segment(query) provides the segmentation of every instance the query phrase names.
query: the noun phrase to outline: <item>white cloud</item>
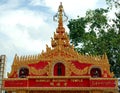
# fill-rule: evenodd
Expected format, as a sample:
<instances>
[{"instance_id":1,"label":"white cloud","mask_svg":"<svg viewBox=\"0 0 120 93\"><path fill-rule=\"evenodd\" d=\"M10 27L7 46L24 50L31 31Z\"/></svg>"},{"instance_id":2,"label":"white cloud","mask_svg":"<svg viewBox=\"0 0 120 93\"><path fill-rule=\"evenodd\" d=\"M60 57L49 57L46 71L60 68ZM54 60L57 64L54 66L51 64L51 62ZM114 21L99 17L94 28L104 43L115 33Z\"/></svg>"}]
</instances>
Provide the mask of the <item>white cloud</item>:
<instances>
[{"instance_id":1,"label":"white cloud","mask_svg":"<svg viewBox=\"0 0 120 93\"><path fill-rule=\"evenodd\" d=\"M17 10L3 11L5 12L1 15L0 16L0 32L2 36L0 39L0 43L1 47L0 49L0 53L8 55L7 56L8 61L7 64L7 71L9 71L11 66L10 65L12 64L13 58L16 53L19 55L23 55L36 54L41 53L42 50L45 50L47 43L50 47L50 37L52 36L53 28L50 27L53 27L52 24L47 23L45 22L46 18L45 16L44 18L44 14L34 12L34 11L27 10L23 9L24 10Z\"/></svg>"},{"instance_id":2,"label":"white cloud","mask_svg":"<svg viewBox=\"0 0 120 93\"><path fill-rule=\"evenodd\" d=\"M28 4L35 6L43 6L45 4L44 0L30 0L32 1Z\"/></svg>"},{"instance_id":3,"label":"white cloud","mask_svg":"<svg viewBox=\"0 0 120 93\"><path fill-rule=\"evenodd\" d=\"M49 6L53 11L57 12L57 9L60 3L61 2L62 2L64 9L67 15L68 14L70 16L75 17L79 16L77 15L83 16L85 13L87 9L94 9L96 6L96 4L98 0L90 0L92 1L84 0L69 0L71 1L65 0L52 0L52 3L51 0L45 0L46 6Z\"/></svg>"},{"instance_id":4,"label":"white cloud","mask_svg":"<svg viewBox=\"0 0 120 93\"><path fill-rule=\"evenodd\" d=\"M45 22L46 18L43 14L37 13L33 11L27 10L11 10L9 11L4 11L2 15L0 15L0 33L2 33L5 37L0 38L0 44L2 48L0 50L1 53L8 55L8 59L9 60L11 56L9 55L15 55L15 53L20 54L26 54L31 52L36 53L40 53L43 48L44 50L46 45L48 42L50 46L50 39L53 29L51 25L53 25Z\"/></svg>"},{"instance_id":5,"label":"white cloud","mask_svg":"<svg viewBox=\"0 0 120 93\"><path fill-rule=\"evenodd\" d=\"M3 10L3 12L7 10L10 10L15 8L21 5L21 4L23 0L7 0L2 4L0 6L0 10Z\"/></svg>"},{"instance_id":6,"label":"white cloud","mask_svg":"<svg viewBox=\"0 0 120 93\"><path fill-rule=\"evenodd\" d=\"M26 10L15 10L11 11L6 12L6 14L1 17L3 18L0 18L1 21L0 22L1 23L5 25L14 26L18 24L21 24L27 27L29 26L38 27L40 25L44 25L45 23L43 17L41 17L40 13L39 15L34 13L34 12Z\"/></svg>"},{"instance_id":7,"label":"white cloud","mask_svg":"<svg viewBox=\"0 0 120 93\"><path fill-rule=\"evenodd\" d=\"M44 21L40 16L35 15L28 12L29 13L23 13L26 11L22 12L24 11L17 11L15 12L10 14L3 17L2 18L0 22L0 23L2 27L0 32L3 31L5 31L1 33L3 33L10 38L12 43L15 44L16 47L26 48L26 50L30 50L28 51L35 49L39 49L39 46L42 50L43 47L42 46L43 44L41 40L42 40L42 38L44 38L46 38L42 35L48 32L49 35L50 30L49 32L46 30L50 29L49 25L46 23ZM37 34L34 35L40 34L38 36L41 36L42 36L42 37L41 39L41 37L39 37L39 39L38 40L34 40L33 36L29 34L33 32Z\"/></svg>"},{"instance_id":8,"label":"white cloud","mask_svg":"<svg viewBox=\"0 0 120 93\"><path fill-rule=\"evenodd\" d=\"M71 1L65 0L51 0L53 1L49 0L32 0L30 3L30 5L34 6L38 6L39 5L49 7L52 11L57 12L58 7L60 3L61 2L62 2L64 9L67 15L72 18L76 18L78 15L83 16L85 14L86 10L90 9L94 9L95 8L98 1L99 0L90 0L92 1L84 0L69 0Z\"/></svg>"}]
</instances>

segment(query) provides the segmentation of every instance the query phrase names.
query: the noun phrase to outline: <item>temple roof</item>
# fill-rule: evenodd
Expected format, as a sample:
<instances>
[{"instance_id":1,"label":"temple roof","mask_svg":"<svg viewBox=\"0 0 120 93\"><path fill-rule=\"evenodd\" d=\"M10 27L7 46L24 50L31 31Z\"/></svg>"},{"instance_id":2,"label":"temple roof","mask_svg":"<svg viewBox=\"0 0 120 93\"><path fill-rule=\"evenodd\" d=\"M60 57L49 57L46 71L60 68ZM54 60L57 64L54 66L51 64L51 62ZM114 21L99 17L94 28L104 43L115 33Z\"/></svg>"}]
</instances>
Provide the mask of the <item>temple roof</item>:
<instances>
[{"instance_id":1,"label":"temple roof","mask_svg":"<svg viewBox=\"0 0 120 93\"><path fill-rule=\"evenodd\" d=\"M69 39L66 32L65 33L65 28L63 27L63 23L65 20L66 22L68 18L67 17L65 13L61 2L58 9L58 11L54 17L54 20L57 21L58 21L58 26L55 33L54 32L54 36L51 41L52 48L59 47L70 47Z\"/></svg>"}]
</instances>

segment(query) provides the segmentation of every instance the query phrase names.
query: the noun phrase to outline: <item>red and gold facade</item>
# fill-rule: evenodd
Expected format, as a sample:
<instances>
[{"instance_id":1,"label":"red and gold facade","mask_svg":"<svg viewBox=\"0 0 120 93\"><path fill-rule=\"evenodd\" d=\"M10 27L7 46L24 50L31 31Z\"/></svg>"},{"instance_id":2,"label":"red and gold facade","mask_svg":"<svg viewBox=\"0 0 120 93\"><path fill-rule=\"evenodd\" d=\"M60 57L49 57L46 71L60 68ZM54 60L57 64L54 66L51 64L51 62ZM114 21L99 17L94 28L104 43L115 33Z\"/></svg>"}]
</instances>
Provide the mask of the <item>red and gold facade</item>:
<instances>
[{"instance_id":1,"label":"red and gold facade","mask_svg":"<svg viewBox=\"0 0 120 93\"><path fill-rule=\"evenodd\" d=\"M3 79L3 89L4 89L9 93L60 93L117 93L117 79L113 78L113 73L110 72L110 66L106 55L105 53L102 57L100 56L95 56L78 54L74 49L74 46L69 44L69 39L66 32L65 33L65 29L63 26L63 15L65 14L63 8L62 4L60 4L57 15L56 15L58 19L58 26L55 33L53 38L51 38L51 44L52 48L47 45L46 46L46 51L39 54L38 55L24 56L18 57L20 56L15 55L13 65L12 63L11 71L12 72L8 73L8 78Z\"/></svg>"}]
</instances>

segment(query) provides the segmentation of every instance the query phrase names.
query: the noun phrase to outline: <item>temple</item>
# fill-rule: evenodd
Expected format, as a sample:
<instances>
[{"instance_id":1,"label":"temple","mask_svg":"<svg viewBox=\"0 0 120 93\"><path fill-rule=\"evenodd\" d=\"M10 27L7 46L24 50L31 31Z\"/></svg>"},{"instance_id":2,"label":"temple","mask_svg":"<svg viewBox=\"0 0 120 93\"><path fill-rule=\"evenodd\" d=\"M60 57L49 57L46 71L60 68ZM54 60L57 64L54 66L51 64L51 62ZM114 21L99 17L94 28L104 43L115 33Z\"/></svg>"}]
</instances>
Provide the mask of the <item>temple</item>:
<instances>
[{"instance_id":1,"label":"temple","mask_svg":"<svg viewBox=\"0 0 120 93\"><path fill-rule=\"evenodd\" d=\"M37 55L19 56L16 54L14 58L13 64L12 64L10 73L6 74L9 76L6 78L4 78L3 83L3 89L7 91L7 93L117 93L118 90L117 85L117 79L113 78L114 74L110 72L110 67L106 53L102 55L104 56L97 56L80 54L74 50L74 45L70 45L70 41L64 27L63 26L63 22L67 20L67 17L65 13L63 8L62 3L61 3L58 9L58 11L54 17L54 21L55 19L58 23L58 26L55 33L54 34L53 38L51 38L51 46L50 48L47 44L46 46L46 50Z\"/></svg>"}]
</instances>

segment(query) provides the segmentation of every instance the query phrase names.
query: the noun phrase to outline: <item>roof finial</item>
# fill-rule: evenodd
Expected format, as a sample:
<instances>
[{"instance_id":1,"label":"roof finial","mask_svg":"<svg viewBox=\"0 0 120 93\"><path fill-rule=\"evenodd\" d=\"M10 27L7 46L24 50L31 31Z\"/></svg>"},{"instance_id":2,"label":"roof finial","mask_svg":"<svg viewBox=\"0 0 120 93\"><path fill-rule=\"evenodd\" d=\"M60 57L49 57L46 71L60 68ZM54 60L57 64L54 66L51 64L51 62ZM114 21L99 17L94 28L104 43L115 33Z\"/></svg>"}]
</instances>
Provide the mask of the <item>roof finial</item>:
<instances>
[{"instance_id":1,"label":"roof finial","mask_svg":"<svg viewBox=\"0 0 120 93\"><path fill-rule=\"evenodd\" d=\"M62 3L61 1L58 9L58 12L54 15L53 19L55 20L53 21L58 21L60 23L64 22L62 21L67 21L68 18L65 13L62 5Z\"/></svg>"},{"instance_id":2,"label":"roof finial","mask_svg":"<svg viewBox=\"0 0 120 93\"><path fill-rule=\"evenodd\" d=\"M62 5L62 3L61 1L58 9L58 12L56 14L53 18L55 19L53 20L58 22L58 26L56 30L56 33L54 33L54 38L52 38L51 43L51 44L53 48L57 47L59 50L63 47L70 47L70 45L68 37L66 33L65 32L65 28L63 26L63 21L67 21L68 18L65 13Z\"/></svg>"},{"instance_id":3,"label":"roof finial","mask_svg":"<svg viewBox=\"0 0 120 93\"><path fill-rule=\"evenodd\" d=\"M60 2L60 5L62 5L62 2Z\"/></svg>"}]
</instances>

